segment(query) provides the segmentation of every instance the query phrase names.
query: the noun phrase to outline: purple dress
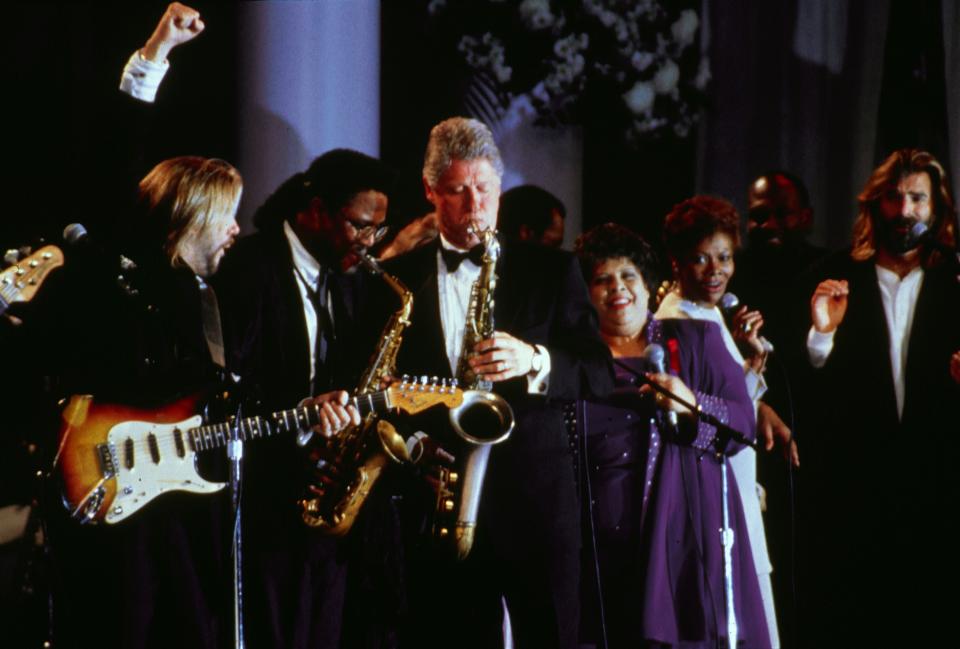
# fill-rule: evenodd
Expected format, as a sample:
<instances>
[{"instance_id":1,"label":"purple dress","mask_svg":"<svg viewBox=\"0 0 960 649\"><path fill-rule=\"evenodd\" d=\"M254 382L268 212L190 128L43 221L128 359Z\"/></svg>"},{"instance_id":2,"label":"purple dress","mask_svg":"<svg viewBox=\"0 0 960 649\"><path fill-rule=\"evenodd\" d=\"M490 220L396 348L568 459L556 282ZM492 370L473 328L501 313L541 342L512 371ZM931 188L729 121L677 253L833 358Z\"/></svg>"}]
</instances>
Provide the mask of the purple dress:
<instances>
[{"instance_id":1,"label":"purple dress","mask_svg":"<svg viewBox=\"0 0 960 649\"><path fill-rule=\"evenodd\" d=\"M701 422L683 444L665 435L658 426L658 414L649 399L637 397L634 375L617 366L617 391L608 401L582 403L579 424L587 442L586 454L600 579L608 641L611 648L653 646L711 647L726 645L726 619L722 550L719 531L722 526L721 469L712 444L716 428ZM747 395L741 369L730 359L715 323L671 319L650 322L646 339L676 350L679 377L694 391L703 410L751 438L756 434L753 406ZM732 472L728 471L728 500L735 539L733 550L734 600L739 633L739 646L757 649L771 646L741 505ZM619 359L635 369L642 369L641 359ZM740 446L729 442L723 449L727 455L740 451ZM588 634L597 621L586 618L583 625ZM597 574L593 565L584 568L584 575Z\"/></svg>"}]
</instances>

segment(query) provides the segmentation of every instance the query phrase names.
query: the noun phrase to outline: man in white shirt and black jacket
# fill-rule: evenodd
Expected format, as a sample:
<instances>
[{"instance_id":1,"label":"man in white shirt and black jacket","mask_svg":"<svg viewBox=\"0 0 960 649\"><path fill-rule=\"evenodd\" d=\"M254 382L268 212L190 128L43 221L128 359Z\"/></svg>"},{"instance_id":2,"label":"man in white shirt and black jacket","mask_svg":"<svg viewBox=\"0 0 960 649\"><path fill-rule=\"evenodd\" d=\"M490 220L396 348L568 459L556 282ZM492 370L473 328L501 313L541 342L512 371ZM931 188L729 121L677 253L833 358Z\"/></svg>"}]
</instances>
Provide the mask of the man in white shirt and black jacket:
<instances>
[{"instance_id":1,"label":"man in white shirt and black jacket","mask_svg":"<svg viewBox=\"0 0 960 649\"><path fill-rule=\"evenodd\" d=\"M877 633L887 644L905 640L938 639L947 625L946 609L932 588L937 581L955 585L956 567L949 530L958 510L954 455L956 417L952 411L960 394L960 388L950 375L951 357L960 346L960 288L955 261L956 213L945 170L931 154L914 148L894 151L871 175L859 197L860 213L854 225L852 249L827 259L815 273L819 282L810 301L811 323L806 350L815 375L808 409L820 417L807 436L805 467L808 581L801 597L812 605L806 625L812 646L829 640L862 642Z\"/></svg>"},{"instance_id":2,"label":"man in white shirt and black jacket","mask_svg":"<svg viewBox=\"0 0 960 649\"><path fill-rule=\"evenodd\" d=\"M502 643L502 598L507 602L516 647L575 647L577 642L580 533L579 514L572 462L562 416L562 401L609 391L613 383L609 352L598 336L596 319L577 262L570 253L526 244L502 243L494 295L495 335L477 344L470 366L511 404L517 423L510 437L492 448L480 502L475 541L468 557L460 563L428 537L429 527L406 548L407 614L401 625L400 647L492 647ZM453 377L460 356L471 286L481 272L476 253L463 255L480 243L476 232L495 228L503 164L489 128L474 119L451 118L435 126L430 135L423 172L424 191L439 215L439 239L385 264L414 294L412 324L406 329L398 358L397 373ZM408 522L416 529L433 510L433 497L426 495ZM436 427L446 416L435 418L427 432L449 445L449 431ZM394 309L396 300L383 299L381 309ZM462 457L465 450L454 443L448 448Z\"/></svg>"}]
</instances>

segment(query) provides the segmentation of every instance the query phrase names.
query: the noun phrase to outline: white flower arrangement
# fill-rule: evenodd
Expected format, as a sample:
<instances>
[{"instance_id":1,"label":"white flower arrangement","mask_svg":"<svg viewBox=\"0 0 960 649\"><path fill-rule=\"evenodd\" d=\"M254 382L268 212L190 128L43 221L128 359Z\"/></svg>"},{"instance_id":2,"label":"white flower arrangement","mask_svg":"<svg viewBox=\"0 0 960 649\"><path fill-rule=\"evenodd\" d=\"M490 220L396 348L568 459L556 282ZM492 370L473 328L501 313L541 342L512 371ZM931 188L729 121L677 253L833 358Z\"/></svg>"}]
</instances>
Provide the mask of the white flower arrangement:
<instances>
[{"instance_id":1,"label":"white flower arrangement","mask_svg":"<svg viewBox=\"0 0 960 649\"><path fill-rule=\"evenodd\" d=\"M540 124L582 123L591 119L619 119L629 140L635 143L648 138L687 137L697 121L710 77L709 61L696 46L701 23L696 11L685 3L654 0L430 0L427 11L443 25L444 37L456 30L458 37L457 47L468 66L490 82L505 106L517 99L533 106Z\"/></svg>"}]
</instances>

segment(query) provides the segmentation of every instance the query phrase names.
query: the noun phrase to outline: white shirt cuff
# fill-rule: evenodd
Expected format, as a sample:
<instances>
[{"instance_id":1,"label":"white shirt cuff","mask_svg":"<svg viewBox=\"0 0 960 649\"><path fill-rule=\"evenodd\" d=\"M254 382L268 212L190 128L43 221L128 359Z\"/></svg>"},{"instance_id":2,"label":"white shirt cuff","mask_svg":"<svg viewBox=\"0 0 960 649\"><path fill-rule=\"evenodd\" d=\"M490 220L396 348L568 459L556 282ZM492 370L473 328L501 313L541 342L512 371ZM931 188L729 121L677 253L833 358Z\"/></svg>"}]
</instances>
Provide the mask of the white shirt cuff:
<instances>
[{"instance_id":1,"label":"white shirt cuff","mask_svg":"<svg viewBox=\"0 0 960 649\"><path fill-rule=\"evenodd\" d=\"M548 350L542 345L534 345L542 357L543 361L540 371L535 374L527 374L528 389L527 390L528 394L536 394L545 395L547 391L549 383L549 374L551 370L551 360Z\"/></svg>"},{"instance_id":2,"label":"white shirt cuff","mask_svg":"<svg viewBox=\"0 0 960 649\"><path fill-rule=\"evenodd\" d=\"M159 63L145 59L138 50L132 54L123 71L120 84L121 91L141 101L153 103L161 83L169 67L169 62L165 60Z\"/></svg>"},{"instance_id":3,"label":"white shirt cuff","mask_svg":"<svg viewBox=\"0 0 960 649\"><path fill-rule=\"evenodd\" d=\"M757 372L752 369L747 369L745 373L745 377L748 393L752 401L756 404L766 392L768 388L763 374Z\"/></svg>"},{"instance_id":4,"label":"white shirt cuff","mask_svg":"<svg viewBox=\"0 0 960 649\"><path fill-rule=\"evenodd\" d=\"M811 326L807 339L807 347L809 359L812 366L816 368L820 368L824 366L832 350L834 342L835 331L827 333L821 333Z\"/></svg>"}]
</instances>

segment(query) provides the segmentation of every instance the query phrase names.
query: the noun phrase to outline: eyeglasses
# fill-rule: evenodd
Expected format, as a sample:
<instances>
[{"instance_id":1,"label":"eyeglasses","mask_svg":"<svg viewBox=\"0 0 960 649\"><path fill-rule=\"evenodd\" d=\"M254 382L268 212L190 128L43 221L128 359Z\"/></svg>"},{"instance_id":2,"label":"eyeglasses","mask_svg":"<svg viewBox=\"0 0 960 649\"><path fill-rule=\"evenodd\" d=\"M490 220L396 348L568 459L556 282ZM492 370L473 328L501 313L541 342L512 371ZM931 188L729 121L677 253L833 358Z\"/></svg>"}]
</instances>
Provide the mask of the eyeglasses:
<instances>
[{"instance_id":1,"label":"eyeglasses","mask_svg":"<svg viewBox=\"0 0 960 649\"><path fill-rule=\"evenodd\" d=\"M353 228L358 239L366 239L372 236L374 243L380 242L389 230L389 226L384 225L378 226L345 218L344 220Z\"/></svg>"}]
</instances>

